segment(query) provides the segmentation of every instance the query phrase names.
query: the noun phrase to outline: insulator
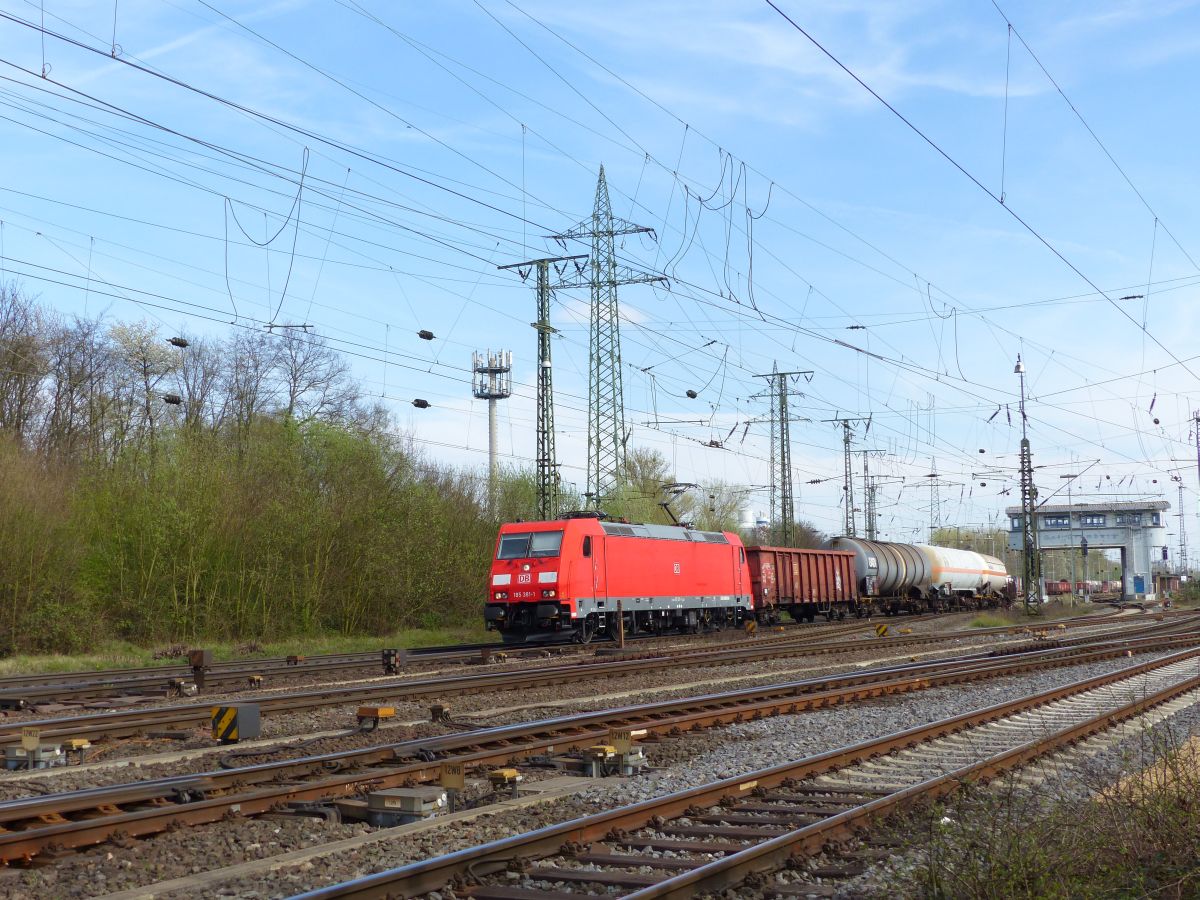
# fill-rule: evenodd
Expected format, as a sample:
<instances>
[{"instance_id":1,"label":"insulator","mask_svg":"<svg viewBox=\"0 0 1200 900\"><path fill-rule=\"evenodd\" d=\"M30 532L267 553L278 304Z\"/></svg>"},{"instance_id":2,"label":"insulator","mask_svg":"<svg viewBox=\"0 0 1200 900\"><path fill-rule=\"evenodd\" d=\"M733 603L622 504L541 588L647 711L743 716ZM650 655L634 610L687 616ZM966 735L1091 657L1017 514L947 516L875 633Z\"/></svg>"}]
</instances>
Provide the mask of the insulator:
<instances>
[{"instance_id":1,"label":"insulator","mask_svg":"<svg viewBox=\"0 0 1200 900\"><path fill-rule=\"evenodd\" d=\"M419 338L423 340L430 341L434 340L435 335L430 331L426 329L423 329L417 332Z\"/></svg>"},{"instance_id":2,"label":"insulator","mask_svg":"<svg viewBox=\"0 0 1200 900\"><path fill-rule=\"evenodd\" d=\"M686 396L691 399L695 399L698 397L698 393L695 390L689 389L686 392Z\"/></svg>"},{"instance_id":3,"label":"insulator","mask_svg":"<svg viewBox=\"0 0 1200 900\"><path fill-rule=\"evenodd\" d=\"M189 341L184 338L176 336L168 339L168 343L181 349L189 346Z\"/></svg>"},{"instance_id":4,"label":"insulator","mask_svg":"<svg viewBox=\"0 0 1200 900\"><path fill-rule=\"evenodd\" d=\"M413 406L419 409L426 409L430 407L430 403L426 399L417 398L412 401Z\"/></svg>"},{"instance_id":5,"label":"insulator","mask_svg":"<svg viewBox=\"0 0 1200 900\"><path fill-rule=\"evenodd\" d=\"M165 394L162 398L163 402L170 405L182 405L182 398L176 394Z\"/></svg>"}]
</instances>

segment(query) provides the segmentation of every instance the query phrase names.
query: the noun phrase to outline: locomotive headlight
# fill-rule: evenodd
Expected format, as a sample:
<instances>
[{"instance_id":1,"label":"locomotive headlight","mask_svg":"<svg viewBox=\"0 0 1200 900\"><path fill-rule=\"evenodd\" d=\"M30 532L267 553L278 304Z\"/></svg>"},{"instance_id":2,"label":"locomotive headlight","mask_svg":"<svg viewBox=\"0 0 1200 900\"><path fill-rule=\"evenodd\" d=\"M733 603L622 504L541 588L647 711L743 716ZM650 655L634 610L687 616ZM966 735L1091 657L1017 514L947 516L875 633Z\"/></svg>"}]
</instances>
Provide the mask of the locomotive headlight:
<instances>
[{"instance_id":1,"label":"locomotive headlight","mask_svg":"<svg viewBox=\"0 0 1200 900\"><path fill-rule=\"evenodd\" d=\"M541 593L543 598L554 598L556 595L556 591L553 589L544 589Z\"/></svg>"},{"instance_id":2,"label":"locomotive headlight","mask_svg":"<svg viewBox=\"0 0 1200 900\"><path fill-rule=\"evenodd\" d=\"M499 600L505 600L509 597L507 592L500 591L494 593L494 599Z\"/></svg>"},{"instance_id":3,"label":"locomotive headlight","mask_svg":"<svg viewBox=\"0 0 1200 900\"><path fill-rule=\"evenodd\" d=\"M522 565L522 570L527 572L530 571L531 567L529 563L526 563Z\"/></svg>"}]
</instances>

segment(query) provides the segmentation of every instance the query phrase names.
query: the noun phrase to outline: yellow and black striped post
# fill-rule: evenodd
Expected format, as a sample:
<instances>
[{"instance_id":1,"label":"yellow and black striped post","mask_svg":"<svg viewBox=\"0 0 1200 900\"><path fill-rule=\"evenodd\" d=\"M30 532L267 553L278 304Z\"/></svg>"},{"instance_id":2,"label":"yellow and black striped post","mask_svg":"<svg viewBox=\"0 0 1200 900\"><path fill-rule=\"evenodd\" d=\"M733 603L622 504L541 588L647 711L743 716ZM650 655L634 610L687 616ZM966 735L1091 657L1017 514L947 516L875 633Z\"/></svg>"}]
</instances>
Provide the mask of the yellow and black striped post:
<instances>
[{"instance_id":1,"label":"yellow and black striped post","mask_svg":"<svg viewBox=\"0 0 1200 900\"><path fill-rule=\"evenodd\" d=\"M236 704L225 706L215 706L211 708L211 730L212 738L226 744L260 737L260 712L257 704Z\"/></svg>"}]
</instances>

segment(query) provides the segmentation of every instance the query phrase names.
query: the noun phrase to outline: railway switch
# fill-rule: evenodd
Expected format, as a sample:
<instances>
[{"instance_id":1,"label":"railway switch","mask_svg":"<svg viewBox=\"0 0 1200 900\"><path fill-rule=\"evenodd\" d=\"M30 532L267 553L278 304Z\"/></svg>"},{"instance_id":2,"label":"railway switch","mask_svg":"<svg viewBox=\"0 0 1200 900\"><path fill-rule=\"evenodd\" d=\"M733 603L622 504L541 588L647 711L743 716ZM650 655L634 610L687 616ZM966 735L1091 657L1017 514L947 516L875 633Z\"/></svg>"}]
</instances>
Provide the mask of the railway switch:
<instances>
[{"instance_id":1,"label":"railway switch","mask_svg":"<svg viewBox=\"0 0 1200 900\"><path fill-rule=\"evenodd\" d=\"M261 687L263 680L263 676L259 674L252 674L247 677L248 687L255 688Z\"/></svg>"},{"instance_id":2,"label":"railway switch","mask_svg":"<svg viewBox=\"0 0 1200 900\"><path fill-rule=\"evenodd\" d=\"M450 718L450 708L442 704L435 704L430 706L430 722L449 722Z\"/></svg>"},{"instance_id":3,"label":"railway switch","mask_svg":"<svg viewBox=\"0 0 1200 900\"><path fill-rule=\"evenodd\" d=\"M10 770L41 769L66 765L67 759L60 746L48 744L29 749L19 746L9 746L5 748L5 768Z\"/></svg>"},{"instance_id":4,"label":"railway switch","mask_svg":"<svg viewBox=\"0 0 1200 900\"><path fill-rule=\"evenodd\" d=\"M638 746L632 746L628 752L619 754L619 760L620 774L624 776L633 776L641 773L644 768L648 765L648 761L645 756L642 747Z\"/></svg>"},{"instance_id":5,"label":"railway switch","mask_svg":"<svg viewBox=\"0 0 1200 900\"><path fill-rule=\"evenodd\" d=\"M66 764L66 758L60 746L55 744L42 744L40 728L25 725L21 732L21 743L17 746L5 747L5 768L10 770L27 769L42 769Z\"/></svg>"},{"instance_id":6,"label":"railway switch","mask_svg":"<svg viewBox=\"0 0 1200 900\"><path fill-rule=\"evenodd\" d=\"M393 718L395 714L395 708L390 706L362 706L357 709L357 719L360 729L370 731L375 730L382 719Z\"/></svg>"},{"instance_id":7,"label":"railway switch","mask_svg":"<svg viewBox=\"0 0 1200 900\"><path fill-rule=\"evenodd\" d=\"M389 827L430 818L447 805L446 791L439 787L424 786L426 787L403 788L382 790L368 794L367 799L368 822L377 827Z\"/></svg>"},{"instance_id":8,"label":"railway switch","mask_svg":"<svg viewBox=\"0 0 1200 900\"><path fill-rule=\"evenodd\" d=\"M406 650L402 649L391 648L381 650L382 666L384 674L391 675L399 674L405 665L407 655Z\"/></svg>"},{"instance_id":9,"label":"railway switch","mask_svg":"<svg viewBox=\"0 0 1200 900\"><path fill-rule=\"evenodd\" d=\"M83 764L87 750L92 746L89 740L81 738L74 738L66 741L63 746L65 752L68 757L74 753L77 757L78 764Z\"/></svg>"},{"instance_id":10,"label":"railway switch","mask_svg":"<svg viewBox=\"0 0 1200 900\"><path fill-rule=\"evenodd\" d=\"M286 665L291 666L297 666L304 662L305 658L303 655L297 655L293 654L288 656L286 659Z\"/></svg>"},{"instance_id":11,"label":"railway switch","mask_svg":"<svg viewBox=\"0 0 1200 900\"><path fill-rule=\"evenodd\" d=\"M211 708L211 728L212 738L224 744L235 743L239 741L259 738L261 731L261 718L258 704L248 703L223 706L215 706Z\"/></svg>"},{"instance_id":12,"label":"railway switch","mask_svg":"<svg viewBox=\"0 0 1200 900\"><path fill-rule=\"evenodd\" d=\"M613 773L619 758L615 747L607 744L589 746L586 752L586 758L591 777L598 778Z\"/></svg>"},{"instance_id":13,"label":"railway switch","mask_svg":"<svg viewBox=\"0 0 1200 900\"><path fill-rule=\"evenodd\" d=\"M518 794L519 784L523 781L523 777L516 768L504 768L491 771L487 778L498 795L504 789L509 789L512 797L516 798Z\"/></svg>"}]
</instances>

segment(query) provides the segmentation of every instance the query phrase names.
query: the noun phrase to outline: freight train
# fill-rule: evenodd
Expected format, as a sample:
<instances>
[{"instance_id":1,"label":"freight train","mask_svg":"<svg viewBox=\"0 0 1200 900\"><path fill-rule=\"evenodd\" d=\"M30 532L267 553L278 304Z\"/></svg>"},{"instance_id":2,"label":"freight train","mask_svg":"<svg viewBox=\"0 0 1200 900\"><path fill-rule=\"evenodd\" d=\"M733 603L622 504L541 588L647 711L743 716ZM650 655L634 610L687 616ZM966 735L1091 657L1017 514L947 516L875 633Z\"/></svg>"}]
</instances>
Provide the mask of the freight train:
<instances>
[{"instance_id":1,"label":"freight train","mask_svg":"<svg viewBox=\"0 0 1200 900\"><path fill-rule=\"evenodd\" d=\"M506 642L572 640L583 642L615 634L620 616L627 634L691 633L739 626L748 620L774 624L786 612L796 621L869 615L877 609L891 614L999 601L1008 578L1001 561L965 551L837 538L824 550L745 546L736 533L702 531L673 526L605 521L600 516L575 514L555 521L505 523L498 534L484 611L486 628L498 631Z\"/></svg>"}]
</instances>

